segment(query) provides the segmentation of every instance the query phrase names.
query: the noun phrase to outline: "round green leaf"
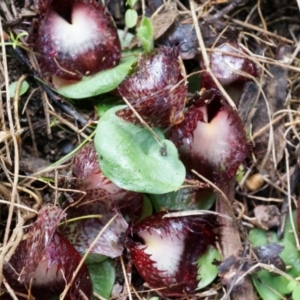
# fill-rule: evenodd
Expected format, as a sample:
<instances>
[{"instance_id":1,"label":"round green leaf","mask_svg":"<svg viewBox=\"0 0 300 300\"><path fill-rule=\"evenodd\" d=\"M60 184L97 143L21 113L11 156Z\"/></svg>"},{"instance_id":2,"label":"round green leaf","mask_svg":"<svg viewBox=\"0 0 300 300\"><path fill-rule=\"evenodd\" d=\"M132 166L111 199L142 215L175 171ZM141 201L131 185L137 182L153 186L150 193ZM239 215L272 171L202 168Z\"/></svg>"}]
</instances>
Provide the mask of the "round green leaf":
<instances>
[{"instance_id":1,"label":"round green leaf","mask_svg":"<svg viewBox=\"0 0 300 300\"><path fill-rule=\"evenodd\" d=\"M270 238L268 239L269 236L267 237L266 233L267 232L261 229L255 228L256 229L252 229L249 233L249 237L248 235L249 240L253 247L257 247L266 245L271 242L273 242L278 243L278 239L275 233L273 232L270 233Z\"/></svg>"},{"instance_id":2,"label":"round green leaf","mask_svg":"<svg viewBox=\"0 0 300 300\"><path fill-rule=\"evenodd\" d=\"M295 278L299 276L300 272L300 255L296 246L296 243L291 243L287 240L283 240L280 244L284 246L284 250L280 253L280 257L289 268L287 271L288 274Z\"/></svg>"},{"instance_id":3,"label":"round green leaf","mask_svg":"<svg viewBox=\"0 0 300 300\"><path fill-rule=\"evenodd\" d=\"M117 96L107 95L106 94L105 99L101 99L96 103L95 104L96 111L99 117L101 118L105 113L107 111L115 106L120 104L120 97Z\"/></svg>"},{"instance_id":4,"label":"round green leaf","mask_svg":"<svg viewBox=\"0 0 300 300\"><path fill-rule=\"evenodd\" d=\"M288 285L288 289L291 289L289 290L294 291L297 287L298 286L297 281L290 281Z\"/></svg>"},{"instance_id":5,"label":"round green leaf","mask_svg":"<svg viewBox=\"0 0 300 300\"><path fill-rule=\"evenodd\" d=\"M89 253L85 261L88 264L95 264L100 263L108 259L108 257L107 256L96 253Z\"/></svg>"},{"instance_id":6,"label":"round green leaf","mask_svg":"<svg viewBox=\"0 0 300 300\"><path fill-rule=\"evenodd\" d=\"M144 49L147 53L152 51L153 47L154 32L152 23L150 19L146 17L145 16L142 20L140 25L138 29L137 30L137 36L143 46Z\"/></svg>"},{"instance_id":7,"label":"round green leaf","mask_svg":"<svg viewBox=\"0 0 300 300\"><path fill-rule=\"evenodd\" d=\"M132 8L134 8L135 5L138 0L127 0L126 4Z\"/></svg>"},{"instance_id":8,"label":"round green leaf","mask_svg":"<svg viewBox=\"0 0 300 300\"><path fill-rule=\"evenodd\" d=\"M137 12L133 9L128 9L125 14L125 24L128 28L132 28L137 25L138 16Z\"/></svg>"},{"instance_id":9,"label":"round green leaf","mask_svg":"<svg viewBox=\"0 0 300 300\"><path fill-rule=\"evenodd\" d=\"M292 291L289 286L290 281L286 278L282 276L279 276L272 274L267 270L261 270L251 276L255 287L257 291L263 300L278 300L282 299L284 294L285 295L291 293Z\"/></svg>"},{"instance_id":10,"label":"round green leaf","mask_svg":"<svg viewBox=\"0 0 300 300\"><path fill-rule=\"evenodd\" d=\"M249 232L249 240L252 246L262 246L274 242L285 247L279 256L289 268L286 272L289 275L295 278L299 276L300 268L300 255L297 248L294 236L291 230L291 221L289 216L288 216L285 227L284 236L282 240L278 240L275 232L266 232L260 229L254 229ZM290 294L295 289L295 283L285 277L272 274L267 270L262 270L251 275L254 284L257 291L263 300L276 300L282 299L283 295ZM295 218L295 213L293 217ZM297 294L296 290L295 294Z\"/></svg>"},{"instance_id":11,"label":"round green leaf","mask_svg":"<svg viewBox=\"0 0 300 300\"><path fill-rule=\"evenodd\" d=\"M198 264L198 274L197 279L200 280L197 289L201 289L205 287L211 283L217 276L218 274L218 270L217 266L213 264L214 260L216 260L220 261L221 257L220 254L217 249L211 246L210 246L204 255L203 255L199 258L197 262Z\"/></svg>"},{"instance_id":12,"label":"round green leaf","mask_svg":"<svg viewBox=\"0 0 300 300\"><path fill-rule=\"evenodd\" d=\"M156 195L158 194L150 195L149 196L156 211L166 210L206 210L210 209L215 201L216 197L212 191L205 190L201 190L197 191L196 197L192 198L195 191L193 188L184 188L177 191L172 192L164 194Z\"/></svg>"},{"instance_id":13,"label":"round green leaf","mask_svg":"<svg viewBox=\"0 0 300 300\"><path fill-rule=\"evenodd\" d=\"M18 96L21 96L26 93L29 87L29 86L28 82L24 80L25 81L22 81L20 88L18 92L19 93ZM10 98L13 98L15 94L17 85L17 81L13 82L9 85L9 94Z\"/></svg>"},{"instance_id":14,"label":"round green leaf","mask_svg":"<svg viewBox=\"0 0 300 300\"><path fill-rule=\"evenodd\" d=\"M185 178L185 167L179 159L177 150L175 146L171 141L164 139L163 134L160 130L154 130L161 138L160 142L157 141L151 132L147 129L124 121L115 115L116 111L126 106L118 106L107 111L98 123L95 138L95 147L99 157L100 166L102 171L105 176L117 185L127 190L145 193L159 194L173 191L179 188L182 184Z\"/></svg>"},{"instance_id":15,"label":"round green leaf","mask_svg":"<svg viewBox=\"0 0 300 300\"><path fill-rule=\"evenodd\" d=\"M147 217L152 215L153 211L152 204L149 198L145 195L143 195L143 209L142 214L141 216L137 222L137 223L141 221Z\"/></svg>"},{"instance_id":16,"label":"round green leaf","mask_svg":"<svg viewBox=\"0 0 300 300\"><path fill-rule=\"evenodd\" d=\"M287 218L284 230L283 243L285 243L285 241L289 241L292 244L296 246L296 243L294 233L292 229L292 227L290 215L288 215ZM293 211L292 215L294 224L295 226L297 225L296 216L296 211Z\"/></svg>"},{"instance_id":17,"label":"round green leaf","mask_svg":"<svg viewBox=\"0 0 300 300\"><path fill-rule=\"evenodd\" d=\"M115 89L122 82L129 72L133 63L138 59L134 56L130 56L123 59L119 65L111 69L100 72L94 75L82 78L82 80L77 83L73 84L57 89L57 93L65 97L73 99L79 99L86 98L109 92Z\"/></svg>"},{"instance_id":18,"label":"round green leaf","mask_svg":"<svg viewBox=\"0 0 300 300\"><path fill-rule=\"evenodd\" d=\"M293 291L292 295L292 299L295 300L299 300L300 298L300 285L297 285Z\"/></svg>"},{"instance_id":19,"label":"round green leaf","mask_svg":"<svg viewBox=\"0 0 300 300\"><path fill-rule=\"evenodd\" d=\"M129 32L126 32L123 30L118 29L118 34L120 42L122 47L128 47L133 39L134 37L134 35Z\"/></svg>"},{"instance_id":20,"label":"round green leaf","mask_svg":"<svg viewBox=\"0 0 300 300\"><path fill-rule=\"evenodd\" d=\"M109 299L112 291L113 286L115 282L115 269L111 261L110 260L106 260L101 263L93 264L89 264L88 266L91 278L93 284L94 292L107 299Z\"/></svg>"},{"instance_id":21,"label":"round green leaf","mask_svg":"<svg viewBox=\"0 0 300 300\"><path fill-rule=\"evenodd\" d=\"M283 296L272 290L273 289L266 284L269 282L261 282L261 278L262 276L264 280L265 278L264 273L266 273L270 274L268 271L264 270L263 271L259 271L259 272L252 275L252 280L256 290L260 296L262 300L279 300L283 298ZM262 273L260 272L264 272L263 274L259 274L257 273Z\"/></svg>"},{"instance_id":22,"label":"round green leaf","mask_svg":"<svg viewBox=\"0 0 300 300\"><path fill-rule=\"evenodd\" d=\"M284 248L280 255L281 259L282 258L286 265L290 266L291 267L287 270L289 274L294 277L298 277L300 273L300 254L297 248L296 242L293 230L292 229L291 219L289 215L288 215L285 227L283 239L279 243L284 246ZM296 219L296 211L294 211L293 214L293 220L295 225L297 224Z\"/></svg>"}]
</instances>

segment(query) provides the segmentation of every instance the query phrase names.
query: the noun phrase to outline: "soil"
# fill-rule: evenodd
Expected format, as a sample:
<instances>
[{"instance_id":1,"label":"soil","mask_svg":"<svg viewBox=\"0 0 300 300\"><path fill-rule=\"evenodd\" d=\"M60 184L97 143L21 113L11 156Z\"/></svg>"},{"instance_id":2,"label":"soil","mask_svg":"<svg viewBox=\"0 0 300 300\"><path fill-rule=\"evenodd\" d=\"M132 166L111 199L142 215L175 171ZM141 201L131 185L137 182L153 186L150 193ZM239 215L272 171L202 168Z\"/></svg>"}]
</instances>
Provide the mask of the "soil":
<instances>
[{"instance_id":1,"label":"soil","mask_svg":"<svg viewBox=\"0 0 300 300\"><path fill-rule=\"evenodd\" d=\"M202 0L192 1L171 0L165 3L159 0L149 0L135 5L141 17L144 5L147 16L163 14L163 17L154 19L155 45L179 46L187 74L197 71L204 52L209 55L215 43L237 40L249 52L259 71L259 76L243 85L237 108L248 134L250 154L245 162L245 170L241 180L233 184L235 193L232 197L230 213L236 216L238 226L232 229L240 240L241 252L237 253L230 246L224 259L234 255L235 260L225 267L239 270L236 278L230 278L220 270L220 276L209 286L195 295L179 299L230 299L260 299L248 277L233 289L239 276L246 275L255 257L246 239L250 229L259 228L274 232L281 238L289 210L296 210L299 191L299 91L299 43L300 33L298 1L225 0L207 1ZM31 33L33 20L38 17L37 1L10 0L0 2L0 37L6 44L1 46L0 55L0 126L0 271L22 238L24 229L36 219L36 214L45 203L60 203L70 179L70 164L74 150L93 132L97 118L94 107L97 99L86 99L82 102L64 99L38 81L37 77L48 80L41 72L27 35L19 37L16 47L11 45L10 33L15 37L22 32ZM124 29L124 16L126 8L124 1L113 0L108 3L108 8L118 27ZM114 299L127 299L126 293L116 287L126 285L122 269L116 259L117 277ZM135 291L148 291L134 268L132 279L132 299L143 299ZM14 82L22 83L25 79L30 86L25 93L11 98L8 93L8 86ZM199 37L195 28L199 26L206 49L199 49ZM157 293L145 292L142 297L149 299ZM196 14L199 22L195 24L192 9ZM188 94L192 100L194 90ZM1 285L4 291L9 287ZM19 206L9 205L18 202ZM125 255L126 264L129 258Z\"/></svg>"}]
</instances>

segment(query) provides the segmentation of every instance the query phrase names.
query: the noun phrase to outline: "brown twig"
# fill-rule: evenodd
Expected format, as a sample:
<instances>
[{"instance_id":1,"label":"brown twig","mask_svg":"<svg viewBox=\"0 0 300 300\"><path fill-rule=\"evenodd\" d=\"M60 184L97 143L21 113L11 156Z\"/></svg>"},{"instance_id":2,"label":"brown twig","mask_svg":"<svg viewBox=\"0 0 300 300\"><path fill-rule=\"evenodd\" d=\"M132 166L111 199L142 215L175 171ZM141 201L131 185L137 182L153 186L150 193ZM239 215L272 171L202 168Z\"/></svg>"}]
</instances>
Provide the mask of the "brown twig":
<instances>
[{"instance_id":1,"label":"brown twig","mask_svg":"<svg viewBox=\"0 0 300 300\"><path fill-rule=\"evenodd\" d=\"M220 241L222 252L223 260L225 260L232 256L239 258L242 253L243 257L247 254L246 247L244 250L243 248L238 227L236 222L232 222L225 218L220 219L221 226L221 230L220 234L222 238L221 237ZM237 287L235 287L238 281L244 262L240 261L240 265L236 272L231 284L228 288L226 296L222 299L229 299L230 297L234 300L252 300L256 299L256 295L250 278L246 277L242 283ZM227 196L232 205L234 199L235 185L235 179L233 179L222 188L223 191ZM223 198L217 197L216 207L216 211L222 215L228 215L228 205L224 203ZM230 214L231 216L233 213L232 208Z\"/></svg>"}]
</instances>

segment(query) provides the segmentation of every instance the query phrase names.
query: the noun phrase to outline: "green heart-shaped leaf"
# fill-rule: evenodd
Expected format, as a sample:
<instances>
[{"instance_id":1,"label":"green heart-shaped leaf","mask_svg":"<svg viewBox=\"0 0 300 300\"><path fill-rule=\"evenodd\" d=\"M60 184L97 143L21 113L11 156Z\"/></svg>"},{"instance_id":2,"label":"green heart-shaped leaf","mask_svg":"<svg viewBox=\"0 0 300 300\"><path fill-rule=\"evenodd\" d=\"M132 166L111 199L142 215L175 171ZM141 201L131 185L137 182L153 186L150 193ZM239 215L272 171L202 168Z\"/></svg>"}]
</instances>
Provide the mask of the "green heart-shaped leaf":
<instances>
[{"instance_id":1,"label":"green heart-shaped leaf","mask_svg":"<svg viewBox=\"0 0 300 300\"><path fill-rule=\"evenodd\" d=\"M212 191L204 190L198 190L195 198L192 197L195 192L195 188L182 188L180 190L168 193L158 195L156 194L150 194L149 196L156 211L166 210L209 210L212 206L215 201L216 196Z\"/></svg>"},{"instance_id":2,"label":"green heart-shaped leaf","mask_svg":"<svg viewBox=\"0 0 300 300\"><path fill-rule=\"evenodd\" d=\"M128 28L132 28L137 25L138 16L137 12L133 9L128 9L125 13L125 23Z\"/></svg>"},{"instance_id":3,"label":"green heart-shaped leaf","mask_svg":"<svg viewBox=\"0 0 300 300\"><path fill-rule=\"evenodd\" d=\"M112 291L113 286L115 282L115 269L111 261L110 260L106 260L100 263L92 264L88 265L89 270L93 284L94 291L98 294L106 299L109 299Z\"/></svg>"},{"instance_id":4,"label":"green heart-shaped leaf","mask_svg":"<svg viewBox=\"0 0 300 300\"><path fill-rule=\"evenodd\" d=\"M19 93L18 96L20 96L26 93L29 87L29 86L28 82L24 80L23 82L22 80L22 84L21 82L20 88L18 92ZM9 94L10 98L13 98L15 95L17 84L18 82L16 81L14 82L12 82L9 86Z\"/></svg>"},{"instance_id":5,"label":"green heart-shaped leaf","mask_svg":"<svg viewBox=\"0 0 300 300\"><path fill-rule=\"evenodd\" d=\"M201 289L205 287L211 283L217 276L218 274L218 270L217 266L213 264L214 260L216 260L220 261L221 257L220 254L217 249L211 246L210 246L204 255L203 255L199 258L197 262L198 266L198 280L200 280L197 289Z\"/></svg>"},{"instance_id":6,"label":"green heart-shaped leaf","mask_svg":"<svg viewBox=\"0 0 300 300\"><path fill-rule=\"evenodd\" d=\"M295 300L300 299L300 285L299 285L295 287L292 294L292 299Z\"/></svg>"},{"instance_id":7,"label":"green heart-shaped leaf","mask_svg":"<svg viewBox=\"0 0 300 300\"><path fill-rule=\"evenodd\" d=\"M115 115L116 110L124 108L124 106L117 106L107 111L98 123L95 138L95 147L99 157L100 166L102 171L105 176L117 185L127 190L145 193L159 194L173 191L179 188L185 179L185 167L179 159L177 150L175 146L171 141L164 139L162 131L155 129L156 134L162 139L158 142L148 129L124 121Z\"/></svg>"},{"instance_id":8,"label":"green heart-shaped leaf","mask_svg":"<svg viewBox=\"0 0 300 300\"><path fill-rule=\"evenodd\" d=\"M140 41L141 42L146 53L148 53L152 51L153 50L153 46L154 32L152 23L150 18L144 17L141 22L139 28L137 28L137 36Z\"/></svg>"},{"instance_id":9,"label":"green heart-shaped leaf","mask_svg":"<svg viewBox=\"0 0 300 300\"><path fill-rule=\"evenodd\" d=\"M288 284L289 282L285 277L281 276L275 276L272 274L267 270L262 270L252 275L252 279L255 287L260 296L263 300L279 300L284 298L284 295L292 292L292 290L288 288Z\"/></svg>"},{"instance_id":10,"label":"green heart-shaped leaf","mask_svg":"<svg viewBox=\"0 0 300 300\"><path fill-rule=\"evenodd\" d=\"M133 63L136 61L137 57L135 56L129 56L129 57L122 59L119 65L111 69L103 71L91 76L87 77L83 77L82 80L77 83L62 87L57 90L57 94L58 93L65 97L73 99L79 99L86 98L109 92L115 89L122 82L129 72Z\"/></svg>"},{"instance_id":11,"label":"green heart-shaped leaf","mask_svg":"<svg viewBox=\"0 0 300 300\"><path fill-rule=\"evenodd\" d=\"M292 230L291 219L288 215L284 233L284 237L282 240L278 240L275 232L268 232L268 233L261 229L252 229L249 234L249 240L252 245L256 247L266 245L270 243L277 243L285 247L279 256L284 262L289 267L286 272L288 275L294 278L298 277L300 270L300 257ZM287 294L294 293L294 289L298 288L297 282L292 281L285 277L280 275L275 275L266 270L261 270L251 275L255 288L263 300L280 300ZM293 217L295 224L295 214L294 212ZM299 291L295 291L296 296Z\"/></svg>"}]
</instances>

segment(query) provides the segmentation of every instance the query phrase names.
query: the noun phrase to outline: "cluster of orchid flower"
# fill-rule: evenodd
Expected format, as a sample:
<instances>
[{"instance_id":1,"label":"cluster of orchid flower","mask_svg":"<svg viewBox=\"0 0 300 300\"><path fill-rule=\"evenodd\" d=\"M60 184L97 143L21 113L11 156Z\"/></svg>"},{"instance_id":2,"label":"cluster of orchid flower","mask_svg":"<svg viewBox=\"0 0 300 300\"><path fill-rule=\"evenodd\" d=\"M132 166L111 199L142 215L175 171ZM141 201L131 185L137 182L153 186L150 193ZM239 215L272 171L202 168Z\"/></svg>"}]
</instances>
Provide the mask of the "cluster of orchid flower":
<instances>
[{"instance_id":1,"label":"cluster of orchid flower","mask_svg":"<svg viewBox=\"0 0 300 300\"><path fill-rule=\"evenodd\" d=\"M175 217L168 217L168 209L143 217L144 194L165 194L179 189L186 179L201 180L195 174L200 174L214 184L223 186L234 177L239 166L243 164L248 153L246 133L236 110L229 105L208 72L202 74L202 89L191 100L187 102L188 91L187 78L184 74L184 64L180 61L178 46L153 49L150 53L138 54L130 72L118 87L117 94L125 99L129 106L116 106L100 117L94 143L87 143L75 156L73 160L71 187L85 193L73 195L74 205L66 210L66 214L56 207L44 207L9 263L5 266L5 273L12 287L21 292L31 292L38 300L65 292L65 299L92 299L92 286L85 263L76 271L81 258L78 252L85 253L102 228L114 217L113 221L89 251L113 258L120 256L126 248L138 272L151 288L158 289L160 294L171 297L194 293L199 283L195 261L217 242L218 221L209 214ZM110 16L104 7L93 0L54 0L50 1L40 0L40 17L32 38L36 41L33 47L36 52L44 75L52 76L53 85L73 84L97 73L118 66L122 53L117 31ZM241 86L247 80L242 74L257 75L255 65L248 59L243 57L244 50L235 42L215 46L217 50L211 56L211 71L224 87ZM131 144L142 135L141 157L132 157L130 166L123 162L122 155L130 155ZM167 170L172 185L164 181L164 175L153 178L151 161L159 161L160 167ZM119 126L125 135L136 135L127 144L120 140L115 141L110 131L113 126ZM56 228L63 218L77 218L100 214L102 218L87 218ZM139 168L149 163L150 168L146 175ZM147 180L155 180L156 190L151 190ZM174 161L169 169L168 160L173 154ZM115 119L114 123L110 125L105 120Z\"/></svg>"}]
</instances>

